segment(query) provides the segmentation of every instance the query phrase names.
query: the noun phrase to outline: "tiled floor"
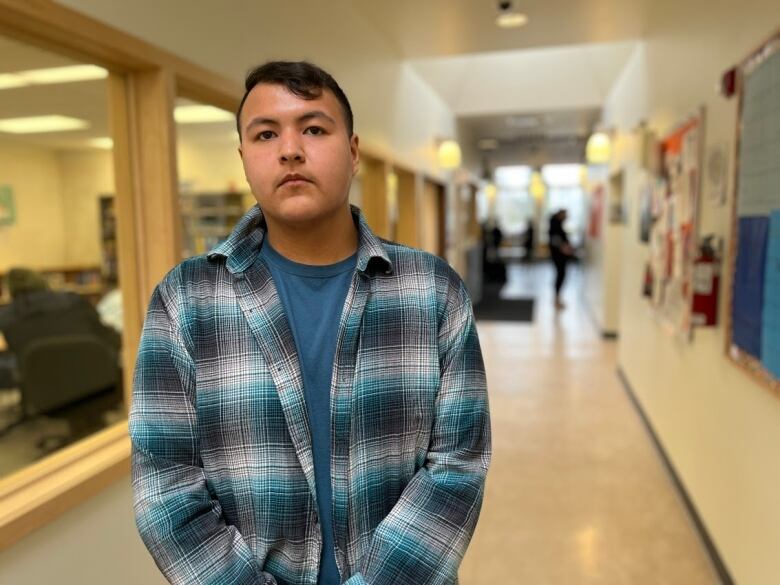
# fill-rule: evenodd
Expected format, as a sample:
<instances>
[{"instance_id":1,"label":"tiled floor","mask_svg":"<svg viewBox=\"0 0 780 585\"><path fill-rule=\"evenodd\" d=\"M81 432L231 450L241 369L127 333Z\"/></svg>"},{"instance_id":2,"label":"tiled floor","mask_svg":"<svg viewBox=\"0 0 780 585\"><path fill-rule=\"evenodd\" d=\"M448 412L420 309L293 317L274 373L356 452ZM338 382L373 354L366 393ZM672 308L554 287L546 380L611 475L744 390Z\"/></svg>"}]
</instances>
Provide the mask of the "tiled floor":
<instances>
[{"instance_id":1,"label":"tiled floor","mask_svg":"<svg viewBox=\"0 0 780 585\"><path fill-rule=\"evenodd\" d=\"M511 266L503 296L533 296L537 298L533 324L482 322L478 327L487 369L493 428L493 456L480 523L460 570L460 585L528 584L533 585L713 585L718 583L700 540L646 432L616 376L616 342L602 341L578 295L579 274L573 269L564 294L568 309L556 314L552 306L552 271L546 264L531 267Z\"/></svg>"}]
</instances>

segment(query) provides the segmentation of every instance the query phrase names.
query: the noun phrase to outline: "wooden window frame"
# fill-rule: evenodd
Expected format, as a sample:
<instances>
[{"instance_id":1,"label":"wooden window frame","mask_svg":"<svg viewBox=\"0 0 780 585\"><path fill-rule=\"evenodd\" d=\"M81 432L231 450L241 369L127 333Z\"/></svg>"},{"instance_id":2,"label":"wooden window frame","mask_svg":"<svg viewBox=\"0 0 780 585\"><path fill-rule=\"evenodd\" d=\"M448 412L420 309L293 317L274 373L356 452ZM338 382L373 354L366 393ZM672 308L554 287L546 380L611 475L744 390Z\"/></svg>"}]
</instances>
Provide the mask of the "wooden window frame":
<instances>
[{"instance_id":1,"label":"wooden window frame","mask_svg":"<svg viewBox=\"0 0 780 585\"><path fill-rule=\"evenodd\" d=\"M49 51L105 67L111 72L108 81L117 204L119 267L124 306L123 361L126 405L130 405L132 374L146 305L157 282L180 260L180 243L173 107L176 93L233 111L243 93L240 85L98 21L49 0L0 0L0 34ZM130 473L130 442L126 419L0 480L0 550L4 550L34 530L45 525Z\"/></svg>"}]
</instances>

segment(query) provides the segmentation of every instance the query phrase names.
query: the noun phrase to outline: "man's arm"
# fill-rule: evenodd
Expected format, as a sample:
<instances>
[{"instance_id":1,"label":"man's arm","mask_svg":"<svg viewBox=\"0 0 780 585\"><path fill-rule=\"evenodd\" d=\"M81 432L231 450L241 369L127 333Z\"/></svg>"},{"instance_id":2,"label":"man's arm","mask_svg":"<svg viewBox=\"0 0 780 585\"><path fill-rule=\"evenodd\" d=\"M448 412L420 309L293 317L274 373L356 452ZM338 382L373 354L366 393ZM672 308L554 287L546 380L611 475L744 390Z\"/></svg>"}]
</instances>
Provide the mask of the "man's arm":
<instances>
[{"instance_id":1,"label":"man's arm","mask_svg":"<svg viewBox=\"0 0 780 585\"><path fill-rule=\"evenodd\" d=\"M352 576L344 585L381 585L395 583L412 583L416 585L448 585L455 582L459 565L471 538L480 512L491 449L489 411L484 367L470 302L461 281L453 276L439 332L439 346L441 379L430 446L425 466L416 473L387 517L377 526L369 548L360 565L360 572Z\"/></svg>"},{"instance_id":2,"label":"man's arm","mask_svg":"<svg viewBox=\"0 0 780 585\"><path fill-rule=\"evenodd\" d=\"M153 293L143 330L134 377L133 400L130 416L130 433L132 441L132 480L136 521L142 539L160 569L170 583L183 585L210 584L262 585L276 582L262 570L246 542L236 528L225 523L220 504L208 491L200 457L195 406L195 371L192 359L183 342L179 326L174 324L159 287Z\"/></svg>"}]
</instances>

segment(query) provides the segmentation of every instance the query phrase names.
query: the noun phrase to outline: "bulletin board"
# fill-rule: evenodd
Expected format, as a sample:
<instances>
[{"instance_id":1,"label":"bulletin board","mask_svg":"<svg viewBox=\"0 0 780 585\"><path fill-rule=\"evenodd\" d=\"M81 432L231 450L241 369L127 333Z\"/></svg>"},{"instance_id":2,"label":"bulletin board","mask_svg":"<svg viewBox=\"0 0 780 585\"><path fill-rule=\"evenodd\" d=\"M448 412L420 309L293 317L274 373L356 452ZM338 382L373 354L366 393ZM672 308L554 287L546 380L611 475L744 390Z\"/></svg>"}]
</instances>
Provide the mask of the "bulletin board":
<instances>
[{"instance_id":1,"label":"bulletin board","mask_svg":"<svg viewBox=\"0 0 780 585\"><path fill-rule=\"evenodd\" d=\"M728 336L728 355L741 367L769 387L780 392L780 30L746 59L738 68L739 120L737 131L737 158L732 233L730 246L732 286L729 307Z\"/></svg>"},{"instance_id":2,"label":"bulletin board","mask_svg":"<svg viewBox=\"0 0 780 585\"><path fill-rule=\"evenodd\" d=\"M650 248L646 293L668 332L685 340L691 340L693 325L693 262L697 249L697 218L700 194L704 121L704 110L681 123L672 133L660 141L662 168L661 176L652 184L647 185L647 212L650 216L647 236Z\"/></svg>"}]
</instances>

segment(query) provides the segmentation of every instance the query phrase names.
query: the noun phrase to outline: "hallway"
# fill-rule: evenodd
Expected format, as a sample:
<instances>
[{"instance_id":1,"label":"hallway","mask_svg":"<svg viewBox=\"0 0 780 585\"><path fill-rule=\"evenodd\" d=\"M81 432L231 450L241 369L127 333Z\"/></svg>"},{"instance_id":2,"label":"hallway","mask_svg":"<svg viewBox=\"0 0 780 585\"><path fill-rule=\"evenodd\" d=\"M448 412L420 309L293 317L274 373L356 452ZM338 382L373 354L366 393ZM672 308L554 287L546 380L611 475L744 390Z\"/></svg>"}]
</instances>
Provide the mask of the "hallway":
<instances>
[{"instance_id":1,"label":"hallway","mask_svg":"<svg viewBox=\"0 0 780 585\"><path fill-rule=\"evenodd\" d=\"M649 437L616 375L616 343L602 340L579 296L581 273L573 266L563 295L568 308L557 315L553 309L551 265L539 264L532 266L510 265L504 296L537 297L533 324L480 322L478 327L487 369L493 429L493 457L480 522L459 574L461 585L513 584L554 585L711 585L718 582L705 551Z\"/></svg>"}]
</instances>

